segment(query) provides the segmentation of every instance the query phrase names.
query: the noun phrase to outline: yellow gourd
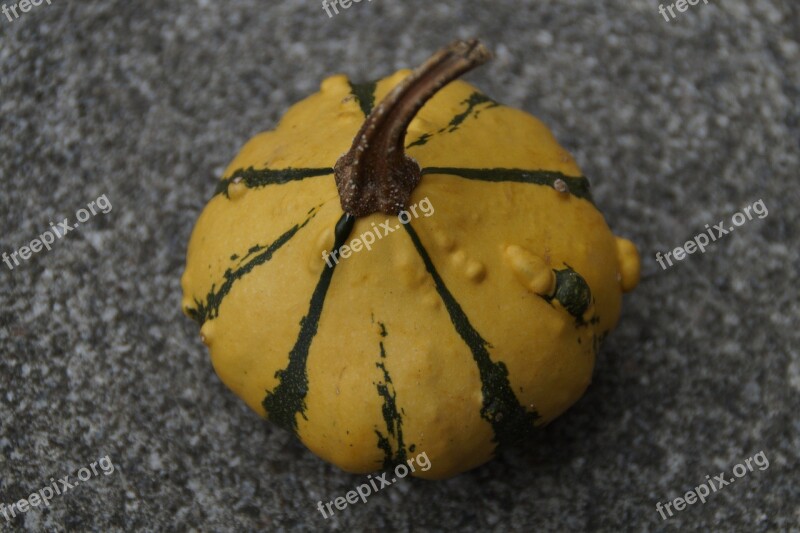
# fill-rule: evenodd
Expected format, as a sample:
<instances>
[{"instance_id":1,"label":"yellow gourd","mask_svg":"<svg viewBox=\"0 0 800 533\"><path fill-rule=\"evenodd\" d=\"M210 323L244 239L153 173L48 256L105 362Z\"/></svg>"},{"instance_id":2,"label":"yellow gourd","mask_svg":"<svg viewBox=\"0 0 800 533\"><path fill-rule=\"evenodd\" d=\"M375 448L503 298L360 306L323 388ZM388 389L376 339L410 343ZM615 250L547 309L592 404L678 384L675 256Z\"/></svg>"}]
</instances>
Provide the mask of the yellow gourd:
<instances>
[{"instance_id":1,"label":"yellow gourd","mask_svg":"<svg viewBox=\"0 0 800 533\"><path fill-rule=\"evenodd\" d=\"M425 452L431 468L412 474L433 479L451 476L489 461L497 447L522 440L572 406L589 384L599 343L618 321L622 294L639 283L639 256L632 242L614 236L591 199L588 182L572 158L539 120L521 111L500 105L457 77L487 60L490 53L476 40L446 46L416 71L402 70L373 84L353 84L342 74L325 79L320 91L290 108L275 130L255 135L229 165L215 195L202 212L191 237L182 283L184 312L201 324L201 334L219 378L257 413L296 434L312 452L350 472L374 472Z\"/></svg>"}]
</instances>

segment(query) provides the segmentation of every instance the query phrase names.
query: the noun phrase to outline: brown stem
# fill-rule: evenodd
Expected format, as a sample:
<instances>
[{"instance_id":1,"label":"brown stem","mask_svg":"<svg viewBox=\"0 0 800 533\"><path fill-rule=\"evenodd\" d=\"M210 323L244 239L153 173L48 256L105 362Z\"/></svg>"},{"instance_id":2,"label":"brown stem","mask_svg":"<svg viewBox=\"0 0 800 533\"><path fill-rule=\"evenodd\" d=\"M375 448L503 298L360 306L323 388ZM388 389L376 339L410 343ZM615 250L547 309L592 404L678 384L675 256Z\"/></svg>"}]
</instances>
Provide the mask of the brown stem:
<instances>
[{"instance_id":1,"label":"brown stem","mask_svg":"<svg viewBox=\"0 0 800 533\"><path fill-rule=\"evenodd\" d=\"M421 180L421 171L417 162L404 153L404 142L408 125L423 105L445 85L490 59L491 55L487 48L476 39L465 41L457 41L437 52L393 89L369 115L356 136L350 150L338 159L334 168L335 179L343 210L357 217L365 216L379 211L388 214L397 214L406 207L412 191Z\"/></svg>"}]
</instances>

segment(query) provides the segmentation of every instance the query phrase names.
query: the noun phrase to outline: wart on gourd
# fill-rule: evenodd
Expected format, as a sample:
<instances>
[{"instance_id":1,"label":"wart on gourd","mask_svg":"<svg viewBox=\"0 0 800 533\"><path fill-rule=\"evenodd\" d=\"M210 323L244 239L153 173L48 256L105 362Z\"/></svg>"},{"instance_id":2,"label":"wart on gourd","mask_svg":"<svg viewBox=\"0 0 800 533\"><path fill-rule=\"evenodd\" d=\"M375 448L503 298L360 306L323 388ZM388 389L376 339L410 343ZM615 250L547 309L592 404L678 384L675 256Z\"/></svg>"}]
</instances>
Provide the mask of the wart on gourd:
<instances>
[{"instance_id":1,"label":"wart on gourd","mask_svg":"<svg viewBox=\"0 0 800 533\"><path fill-rule=\"evenodd\" d=\"M639 280L639 256L632 242L613 236L592 200L589 184L573 160L538 119L502 105L457 78L491 58L487 49L474 39L446 46L415 71L402 71L377 82L357 84L340 75L324 80L321 91L292 107L275 130L251 139L229 166L193 231L182 281L185 313L198 322L218 376L256 412L295 434L316 454L350 472L371 472L403 460L408 450L425 451L433 467L412 474L430 478L448 477L488 461L498 447L525 439L574 403L588 386L600 340L617 324L623 292L633 289ZM320 260L321 252L339 248L346 239L399 212L423 197L438 207L434 218L415 219L387 237L388 243L337 266Z\"/></svg>"}]
</instances>

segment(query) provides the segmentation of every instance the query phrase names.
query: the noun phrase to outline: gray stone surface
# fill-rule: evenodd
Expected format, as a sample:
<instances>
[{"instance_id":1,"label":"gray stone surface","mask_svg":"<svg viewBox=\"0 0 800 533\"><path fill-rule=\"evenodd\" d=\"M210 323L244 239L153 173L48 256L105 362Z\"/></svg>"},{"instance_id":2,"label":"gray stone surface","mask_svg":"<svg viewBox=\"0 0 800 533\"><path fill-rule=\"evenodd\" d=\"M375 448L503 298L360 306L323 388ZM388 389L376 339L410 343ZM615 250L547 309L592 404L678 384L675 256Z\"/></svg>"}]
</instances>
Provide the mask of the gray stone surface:
<instances>
[{"instance_id":1,"label":"gray stone surface","mask_svg":"<svg viewBox=\"0 0 800 533\"><path fill-rule=\"evenodd\" d=\"M116 467L8 523L0 514L0 530L69 531L178 530L619 531L677 530L800 531L800 349L798 329L800 78L800 10L796 1L762 0L699 3L669 23L658 14L656 1L574 0L559 2L377 0L359 3L329 20L317 0L145 2L58 2L34 7L13 23L0 17L0 210L2 251L9 253L104 193L113 206L11 272L0 262L0 501L8 505L51 483L107 455ZM252 133L271 128L289 105L315 90L326 75L341 71L363 81L417 64L446 41L478 35L496 52L496 60L467 77L495 99L543 118L592 180L596 199L614 230L639 244L645 272L640 288L626 298L621 324L604 345L591 389L579 403L523 449L507 450L486 466L444 482L406 480L325 521L314 507L364 482L319 460L286 433L263 423L217 380L194 324L180 314L180 277L190 230L224 166ZM653 258L761 198L770 212L664 272ZM663 522L655 507L762 451L769 463Z\"/></svg>"}]
</instances>

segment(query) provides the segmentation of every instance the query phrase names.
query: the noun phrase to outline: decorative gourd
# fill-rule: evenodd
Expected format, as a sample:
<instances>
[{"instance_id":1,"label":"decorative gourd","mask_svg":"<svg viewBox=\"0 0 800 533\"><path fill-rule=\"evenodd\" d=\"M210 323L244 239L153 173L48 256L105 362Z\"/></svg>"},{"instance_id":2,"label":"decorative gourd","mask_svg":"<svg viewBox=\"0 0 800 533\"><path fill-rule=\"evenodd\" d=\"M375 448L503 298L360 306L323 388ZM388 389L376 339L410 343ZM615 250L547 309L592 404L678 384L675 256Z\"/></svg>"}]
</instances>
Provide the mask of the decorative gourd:
<instances>
[{"instance_id":1,"label":"decorative gourd","mask_svg":"<svg viewBox=\"0 0 800 533\"><path fill-rule=\"evenodd\" d=\"M539 120L521 111L502 106L457 77L489 59L489 52L476 40L447 46L414 72L403 70L375 83L354 84L341 74L324 80L320 92L291 107L275 130L254 136L231 163L192 232L182 284L184 312L198 322L218 377L256 412L295 434L313 453L351 473L372 472L425 452L432 466L412 474L433 479L451 476L489 461L497 447L524 439L575 403L590 383L597 347L619 318L622 292L633 289L639 278L639 255L632 242L614 236L592 200L588 182L572 158ZM370 246L326 262L322 256L370 233L381 236ZM425 202L426 214L400 210Z\"/></svg>"}]
</instances>

